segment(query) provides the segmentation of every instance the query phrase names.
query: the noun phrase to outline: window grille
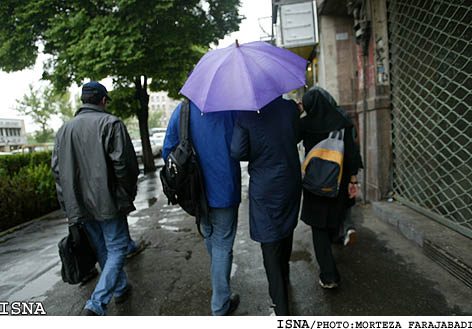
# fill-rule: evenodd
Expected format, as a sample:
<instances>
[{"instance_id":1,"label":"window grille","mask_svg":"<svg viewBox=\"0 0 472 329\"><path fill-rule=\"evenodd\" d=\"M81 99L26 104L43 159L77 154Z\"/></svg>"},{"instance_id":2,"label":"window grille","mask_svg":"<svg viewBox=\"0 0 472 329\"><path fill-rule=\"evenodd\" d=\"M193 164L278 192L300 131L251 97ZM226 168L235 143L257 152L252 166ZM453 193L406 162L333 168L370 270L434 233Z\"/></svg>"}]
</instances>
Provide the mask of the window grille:
<instances>
[{"instance_id":1,"label":"window grille","mask_svg":"<svg viewBox=\"0 0 472 329\"><path fill-rule=\"evenodd\" d=\"M398 198L407 205L471 238L472 238L472 43L472 7L469 0L388 0L389 41L390 47L392 96L393 187Z\"/></svg>"}]
</instances>

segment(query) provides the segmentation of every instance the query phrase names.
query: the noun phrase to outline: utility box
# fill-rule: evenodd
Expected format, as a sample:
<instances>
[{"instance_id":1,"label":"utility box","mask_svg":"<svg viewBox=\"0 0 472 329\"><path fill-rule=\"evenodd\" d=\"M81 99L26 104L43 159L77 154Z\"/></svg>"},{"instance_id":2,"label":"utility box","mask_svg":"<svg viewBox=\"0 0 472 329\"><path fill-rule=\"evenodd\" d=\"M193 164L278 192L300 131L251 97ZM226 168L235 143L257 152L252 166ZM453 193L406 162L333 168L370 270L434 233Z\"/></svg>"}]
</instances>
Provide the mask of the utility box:
<instances>
[{"instance_id":1,"label":"utility box","mask_svg":"<svg viewBox=\"0 0 472 329\"><path fill-rule=\"evenodd\" d=\"M279 34L277 40L278 46L286 48L293 48L314 45L318 43L318 31L316 7L316 4L313 0L299 3L280 5L279 13Z\"/></svg>"}]
</instances>

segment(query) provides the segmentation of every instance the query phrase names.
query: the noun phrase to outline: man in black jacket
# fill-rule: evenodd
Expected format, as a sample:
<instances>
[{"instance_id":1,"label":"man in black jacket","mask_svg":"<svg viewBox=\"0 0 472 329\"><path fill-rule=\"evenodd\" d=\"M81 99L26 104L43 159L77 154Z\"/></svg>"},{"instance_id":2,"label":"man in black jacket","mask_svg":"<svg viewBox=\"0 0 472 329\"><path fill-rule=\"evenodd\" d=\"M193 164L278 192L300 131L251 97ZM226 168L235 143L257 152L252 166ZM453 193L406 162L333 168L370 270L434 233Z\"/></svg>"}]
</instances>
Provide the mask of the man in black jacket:
<instances>
[{"instance_id":1,"label":"man in black jacket","mask_svg":"<svg viewBox=\"0 0 472 329\"><path fill-rule=\"evenodd\" d=\"M129 296L131 287L128 283L126 275L123 269L129 238L127 215L135 209L133 203L137 190L137 179L139 172L136 155L126 128L122 121L106 111L107 101L111 100L105 87L97 82L93 81L83 85L81 99L83 104L76 113L74 118L62 126L56 135L52 163L52 170L55 181L58 198L62 209L71 222L84 222L87 230L95 246L102 273L95 289L82 314L87 315L104 315L108 304L114 295L116 303L122 302Z\"/></svg>"}]
</instances>

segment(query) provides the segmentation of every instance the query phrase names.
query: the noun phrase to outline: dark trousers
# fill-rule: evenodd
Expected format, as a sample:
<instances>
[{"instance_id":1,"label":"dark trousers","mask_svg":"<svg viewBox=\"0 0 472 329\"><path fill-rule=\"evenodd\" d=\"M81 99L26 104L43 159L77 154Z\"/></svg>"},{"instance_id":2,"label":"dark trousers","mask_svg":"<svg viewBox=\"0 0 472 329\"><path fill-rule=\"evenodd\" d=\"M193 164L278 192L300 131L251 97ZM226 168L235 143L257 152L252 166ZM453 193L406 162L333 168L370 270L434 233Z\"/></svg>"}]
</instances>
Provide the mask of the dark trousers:
<instances>
[{"instance_id":1,"label":"dark trousers","mask_svg":"<svg viewBox=\"0 0 472 329\"><path fill-rule=\"evenodd\" d=\"M355 227L354 223L352 219L352 214L351 209L353 208L347 208L343 214L341 215L342 219L340 219L341 224L338 231L337 235L333 240L333 242L339 243L343 244L345 236L350 229L355 229Z\"/></svg>"},{"instance_id":2,"label":"dark trousers","mask_svg":"<svg viewBox=\"0 0 472 329\"><path fill-rule=\"evenodd\" d=\"M319 229L312 226L312 231L313 241L316 258L320 268L320 279L325 283L338 283L340 280L340 276L338 271L336 267L335 261L332 252L331 245L332 239L338 234L338 229Z\"/></svg>"},{"instance_id":3,"label":"dark trousers","mask_svg":"<svg viewBox=\"0 0 472 329\"><path fill-rule=\"evenodd\" d=\"M275 306L275 313L279 316L285 316L289 315L288 298L289 268L289 262L292 250L293 231L289 236L281 240L269 243L261 243L264 264L269 286L269 294Z\"/></svg>"}]
</instances>

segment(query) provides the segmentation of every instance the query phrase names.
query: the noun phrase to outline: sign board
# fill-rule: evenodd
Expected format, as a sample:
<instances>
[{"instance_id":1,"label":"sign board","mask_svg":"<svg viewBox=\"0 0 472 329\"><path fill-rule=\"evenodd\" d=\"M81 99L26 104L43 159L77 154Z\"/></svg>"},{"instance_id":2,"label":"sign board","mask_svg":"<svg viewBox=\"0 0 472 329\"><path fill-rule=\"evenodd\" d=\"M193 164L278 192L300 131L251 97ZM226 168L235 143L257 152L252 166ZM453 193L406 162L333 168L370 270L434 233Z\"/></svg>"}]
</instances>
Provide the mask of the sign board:
<instances>
[{"instance_id":1,"label":"sign board","mask_svg":"<svg viewBox=\"0 0 472 329\"><path fill-rule=\"evenodd\" d=\"M285 48L291 48L318 44L318 33L316 7L316 3L312 1L308 1L300 3L283 5L280 6L280 38L281 46Z\"/></svg>"},{"instance_id":2,"label":"sign board","mask_svg":"<svg viewBox=\"0 0 472 329\"><path fill-rule=\"evenodd\" d=\"M349 38L349 36L347 32L343 32L345 33L336 33L336 40L348 40Z\"/></svg>"},{"instance_id":3,"label":"sign board","mask_svg":"<svg viewBox=\"0 0 472 329\"><path fill-rule=\"evenodd\" d=\"M22 128L23 122L23 120L9 119L0 119L0 127L3 128Z\"/></svg>"}]
</instances>

